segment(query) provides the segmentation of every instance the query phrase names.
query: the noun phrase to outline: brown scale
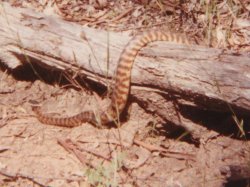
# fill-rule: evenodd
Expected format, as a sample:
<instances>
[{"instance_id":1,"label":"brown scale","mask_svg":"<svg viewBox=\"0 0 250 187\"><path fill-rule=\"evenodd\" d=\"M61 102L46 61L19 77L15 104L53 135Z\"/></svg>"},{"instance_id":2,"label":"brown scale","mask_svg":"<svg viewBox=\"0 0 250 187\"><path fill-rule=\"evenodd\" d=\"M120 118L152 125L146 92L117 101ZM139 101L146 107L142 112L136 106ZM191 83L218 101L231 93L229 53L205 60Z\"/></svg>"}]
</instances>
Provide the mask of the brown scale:
<instances>
[{"instance_id":1,"label":"brown scale","mask_svg":"<svg viewBox=\"0 0 250 187\"><path fill-rule=\"evenodd\" d=\"M116 77L115 84L113 92L111 99L111 104L106 111L96 115L93 111L85 111L78 114L70 117L58 118L50 117L46 115L41 112L40 107L34 106L33 110L37 115L38 120L43 123L52 125L70 127L78 126L85 122L89 122L96 125L98 124L104 125L110 122L117 120L119 116L123 110L127 102L130 86L131 72L134 61L140 49L145 46L149 43L155 41L166 41L185 44L189 44L186 38L181 35L171 33L157 30L152 30L136 36L128 43L122 52L118 62L118 66L116 72Z\"/></svg>"}]
</instances>

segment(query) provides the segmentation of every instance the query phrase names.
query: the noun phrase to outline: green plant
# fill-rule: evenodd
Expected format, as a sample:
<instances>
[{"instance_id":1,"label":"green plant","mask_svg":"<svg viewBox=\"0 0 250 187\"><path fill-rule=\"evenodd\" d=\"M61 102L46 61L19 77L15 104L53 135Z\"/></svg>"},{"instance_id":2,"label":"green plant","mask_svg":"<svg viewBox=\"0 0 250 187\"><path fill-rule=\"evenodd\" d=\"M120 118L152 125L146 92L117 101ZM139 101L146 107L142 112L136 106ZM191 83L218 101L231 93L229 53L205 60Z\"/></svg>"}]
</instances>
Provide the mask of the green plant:
<instances>
[{"instance_id":1,"label":"green plant","mask_svg":"<svg viewBox=\"0 0 250 187\"><path fill-rule=\"evenodd\" d=\"M124 153L120 153L114 158L106 166L100 165L96 168L87 168L85 172L85 174L89 183L94 186L101 187L114 187L118 186L117 175L117 173L120 169L122 165L122 163L123 159L124 161L125 155Z\"/></svg>"}]
</instances>

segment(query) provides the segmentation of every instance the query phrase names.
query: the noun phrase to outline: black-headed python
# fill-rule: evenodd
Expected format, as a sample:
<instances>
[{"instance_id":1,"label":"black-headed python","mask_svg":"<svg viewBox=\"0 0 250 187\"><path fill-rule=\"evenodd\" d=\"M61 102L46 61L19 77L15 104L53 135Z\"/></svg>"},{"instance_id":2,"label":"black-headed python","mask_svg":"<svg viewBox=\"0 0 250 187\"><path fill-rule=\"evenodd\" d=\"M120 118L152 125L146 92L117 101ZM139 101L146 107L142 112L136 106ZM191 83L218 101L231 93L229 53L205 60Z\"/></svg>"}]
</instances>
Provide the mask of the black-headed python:
<instances>
[{"instance_id":1,"label":"black-headed python","mask_svg":"<svg viewBox=\"0 0 250 187\"><path fill-rule=\"evenodd\" d=\"M33 110L37 115L38 120L43 123L53 125L59 126L70 127L78 126L85 122L88 122L94 124L100 124L104 125L110 122L114 121L118 119L126 104L129 93L131 78L131 72L134 61L140 49L148 44L148 43L156 41L166 41L185 44L190 45L187 39L181 35L163 31L157 30L152 30L138 35L132 38L123 50L120 56L117 67L116 74L114 89L111 98L111 103L106 111L102 112L98 116L92 111L85 111L78 114L70 117L58 118L54 117L50 117L42 113L39 106L33 106Z\"/></svg>"}]
</instances>

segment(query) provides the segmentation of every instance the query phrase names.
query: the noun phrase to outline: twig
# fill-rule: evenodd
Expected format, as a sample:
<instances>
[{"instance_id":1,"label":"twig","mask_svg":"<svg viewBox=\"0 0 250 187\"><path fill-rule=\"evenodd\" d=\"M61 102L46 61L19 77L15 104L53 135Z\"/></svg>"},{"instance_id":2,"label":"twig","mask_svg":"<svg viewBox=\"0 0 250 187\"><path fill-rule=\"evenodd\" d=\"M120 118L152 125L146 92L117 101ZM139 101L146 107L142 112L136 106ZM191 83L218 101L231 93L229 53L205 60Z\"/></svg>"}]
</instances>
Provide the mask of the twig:
<instances>
[{"instance_id":1,"label":"twig","mask_svg":"<svg viewBox=\"0 0 250 187\"><path fill-rule=\"evenodd\" d=\"M0 174L4 175L4 176L14 179L20 178L18 177L30 180L34 183L42 187L50 187L39 182L32 177L22 174L18 173L10 173L6 171L2 170L0 170Z\"/></svg>"},{"instance_id":2,"label":"twig","mask_svg":"<svg viewBox=\"0 0 250 187\"><path fill-rule=\"evenodd\" d=\"M118 21L119 20L127 15L135 9L133 7L131 8L119 15L110 21L113 22Z\"/></svg>"},{"instance_id":3,"label":"twig","mask_svg":"<svg viewBox=\"0 0 250 187\"><path fill-rule=\"evenodd\" d=\"M148 144L139 140L134 139L134 143L147 149L151 151L159 151L162 155L170 157L173 157L177 159L188 159L194 161L195 161L194 156L195 155L190 154L177 152L169 151L161 147L156 146L154 145Z\"/></svg>"},{"instance_id":4,"label":"twig","mask_svg":"<svg viewBox=\"0 0 250 187\"><path fill-rule=\"evenodd\" d=\"M60 139L57 140L59 144L65 148L68 152L74 153L81 163L85 164L91 167L92 168L93 168L95 167L84 159L85 157L82 153L81 151L84 151L91 154L95 155L96 157L100 157L106 160L110 161L110 158L105 157L105 156L94 152L83 148L79 148L79 146L78 146L69 139L65 140L58 140Z\"/></svg>"}]
</instances>

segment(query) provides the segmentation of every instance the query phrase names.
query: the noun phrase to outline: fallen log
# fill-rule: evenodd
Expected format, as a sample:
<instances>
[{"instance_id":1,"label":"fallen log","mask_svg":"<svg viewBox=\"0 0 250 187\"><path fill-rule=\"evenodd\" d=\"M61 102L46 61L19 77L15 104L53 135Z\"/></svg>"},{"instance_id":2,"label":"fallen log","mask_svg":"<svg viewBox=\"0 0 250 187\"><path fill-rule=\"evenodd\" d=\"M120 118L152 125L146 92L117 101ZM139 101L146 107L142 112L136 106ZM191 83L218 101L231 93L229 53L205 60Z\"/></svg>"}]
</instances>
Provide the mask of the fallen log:
<instances>
[{"instance_id":1,"label":"fallen log","mask_svg":"<svg viewBox=\"0 0 250 187\"><path fill-rule=\"evenodd\" d=\"M137 57L132 72L132 81L131 93L145 109L154 113L163 119L171 122L177 125L182 125L190 131L193 129L182 123L180 119L183 118L190 121L193 121L192 117L183 115L184 108L193 108L205 111L214 111L224 113L231 113L242 116L248 116L250 113L250 81L249 77L250 67L249 63L250 57L248 54L235 53L218 49L213 49L195 45L187 46L164 42L156 42L141 50ZM131 37L126 33L118 33L102 31L84 27L52 17L26 10L11 7L4 3L2 14L0 18L1 27L0 34L0 60L10 68L14 69L26 63L30 63L35 62L46 68L64 71L77 72L84 75L86 79L90 80L102 85L107 85L114 76L118 58L122 50Z\"/></svg>"}]
</instances>

